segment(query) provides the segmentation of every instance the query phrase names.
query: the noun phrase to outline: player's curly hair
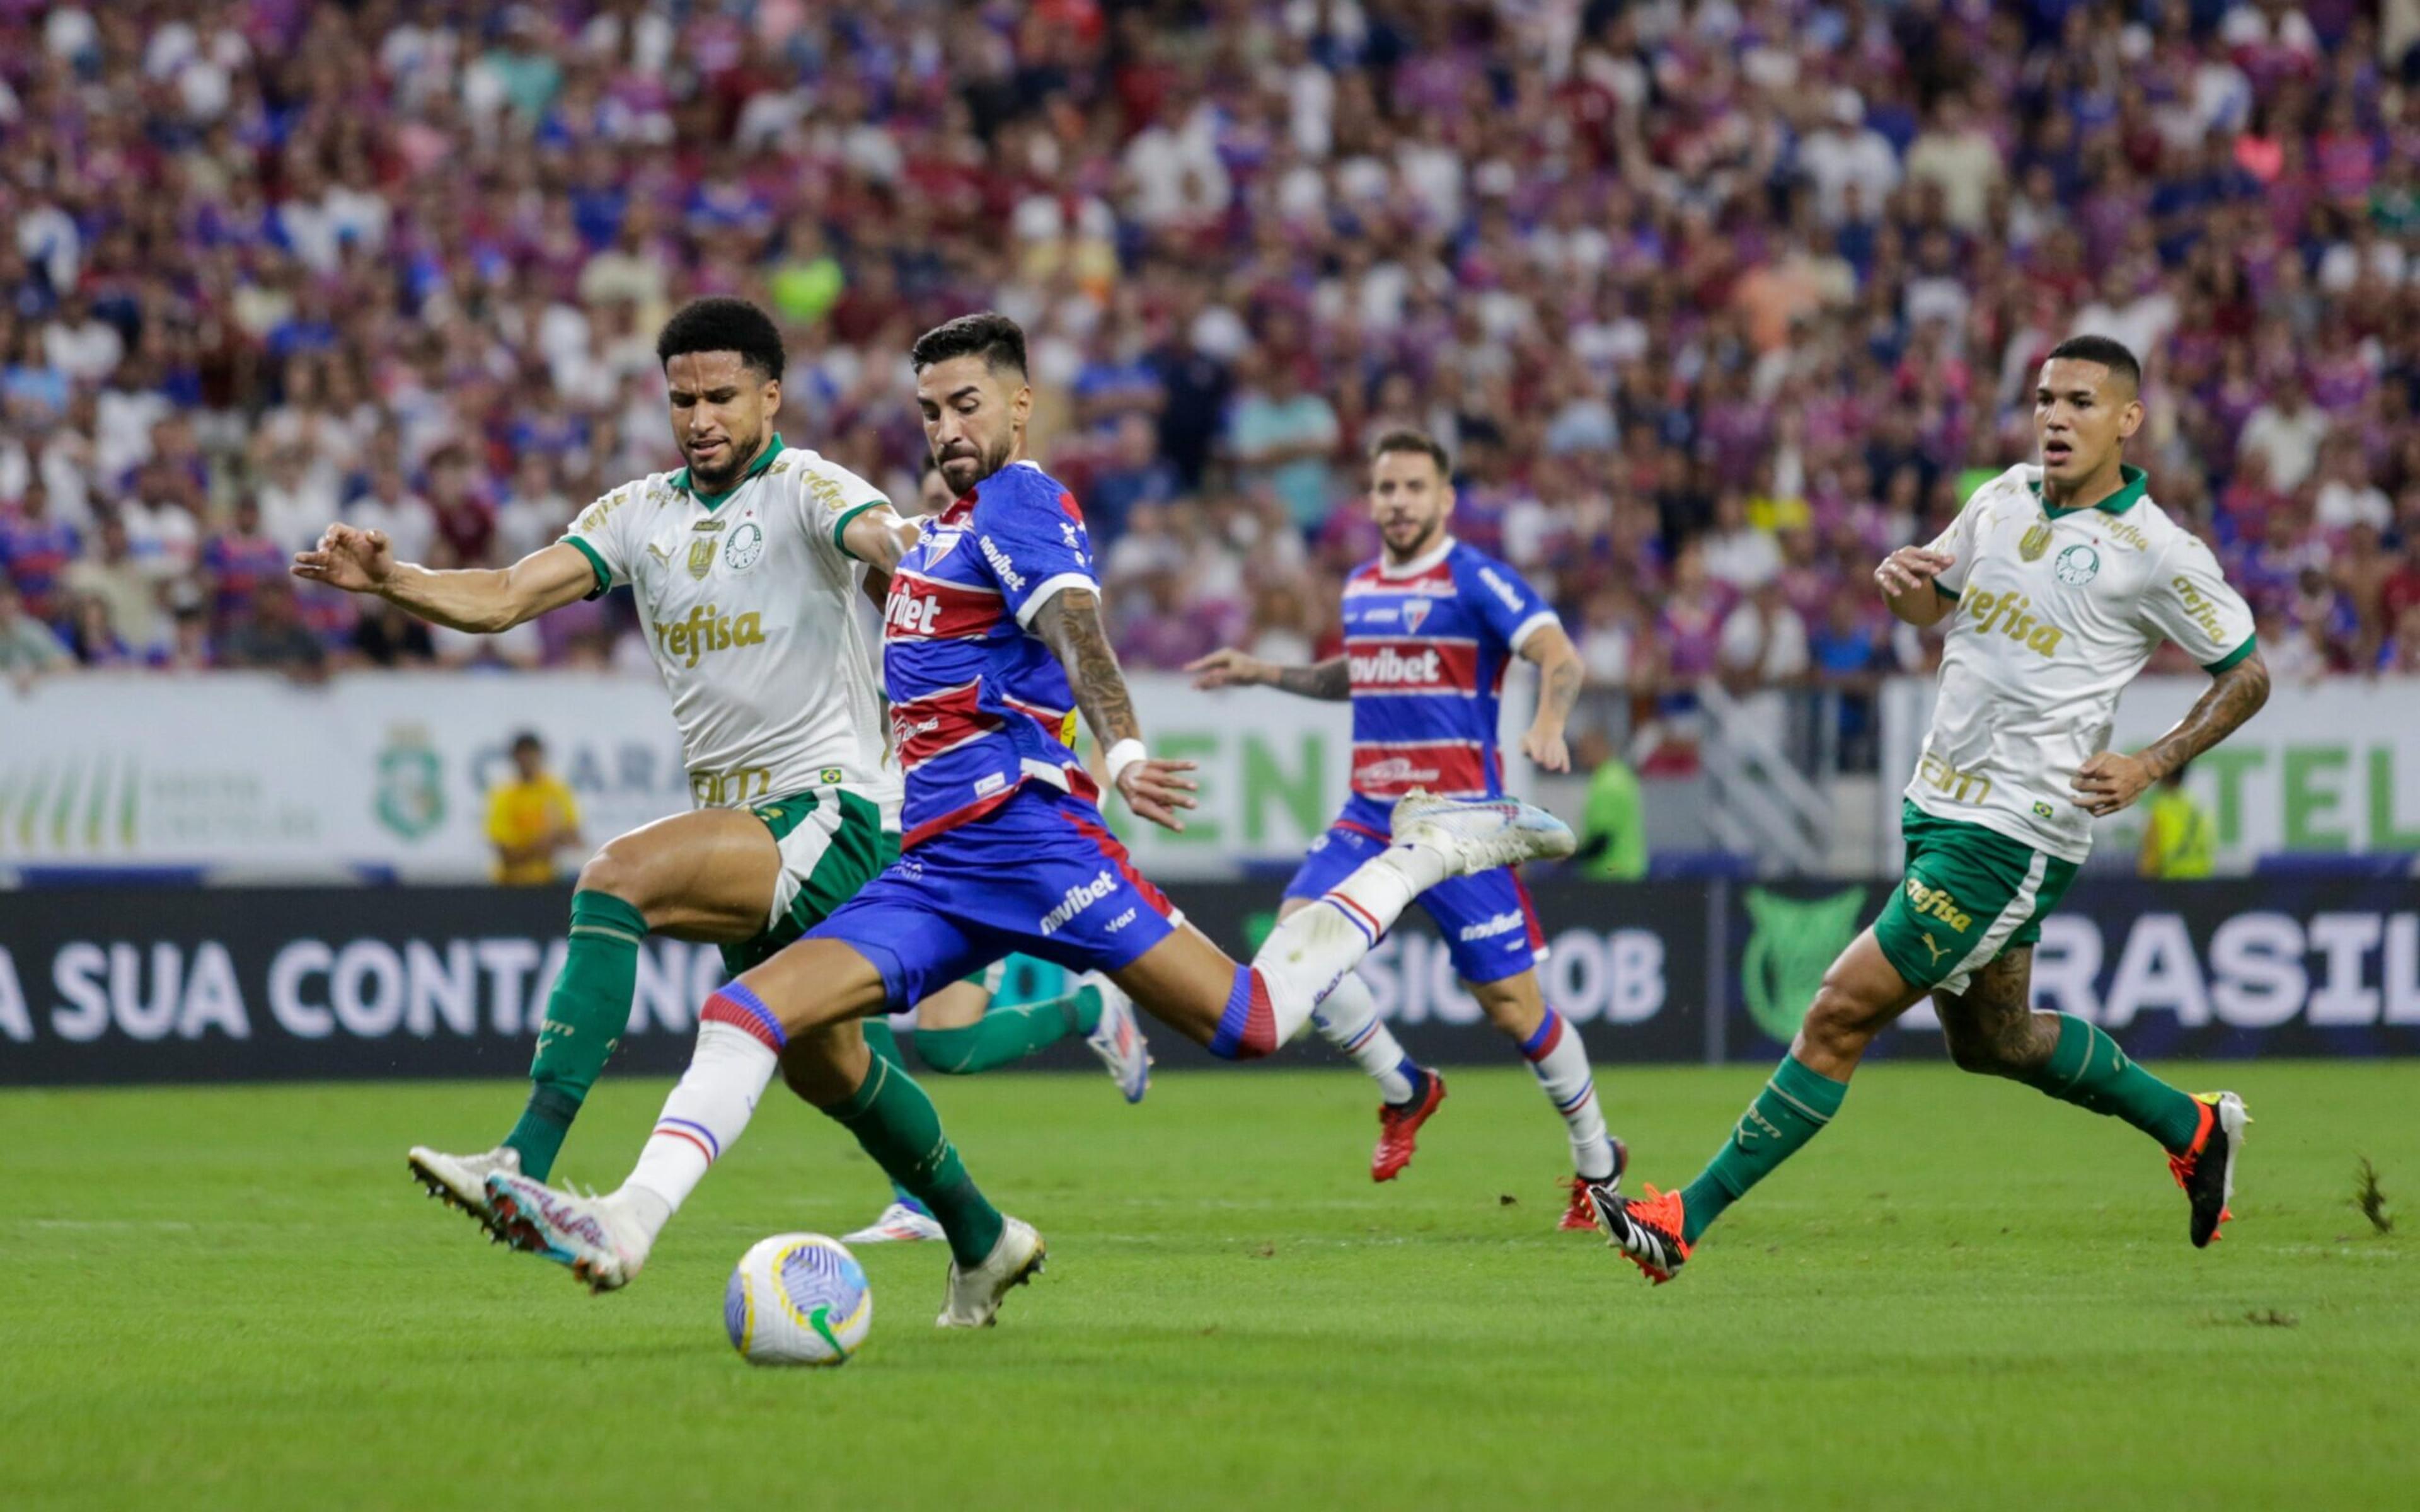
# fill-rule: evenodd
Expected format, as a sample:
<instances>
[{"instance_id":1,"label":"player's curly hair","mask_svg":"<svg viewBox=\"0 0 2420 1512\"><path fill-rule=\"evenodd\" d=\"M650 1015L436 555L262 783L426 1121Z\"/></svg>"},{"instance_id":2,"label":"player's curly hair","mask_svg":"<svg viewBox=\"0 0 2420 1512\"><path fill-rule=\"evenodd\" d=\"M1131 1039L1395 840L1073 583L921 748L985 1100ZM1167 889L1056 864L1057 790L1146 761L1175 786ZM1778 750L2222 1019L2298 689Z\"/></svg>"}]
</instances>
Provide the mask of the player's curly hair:
<instances>
[{"instance_id":1,"label":"player's curly hair","mask_svg":"<svg viewBox=\"0 0 2420 1512\"><path fill-rule=\"evenodd\" d=\"M753 303L738 298L717 296L692 301L671 316L660 332L656 348L661 364L677 355L704 352L737 351L745 364L771 381L783 376L785 357L780 332L769 316Z\"/></svg>"},{"instance_id":2,"label":"player's curly hair","mask_svg":"<svg viewBox=\"0 0 2420 1512\"><path fill-rule=\"evenodd\" d=\"M911 363L918 372L936 363L965 356L980 355L992 372L1012 371L1021 379L1028 374L1026 334L1015 320L993 310L957 316L927 332L917 339L910 350Z\"/></svg>"}]
</instances>

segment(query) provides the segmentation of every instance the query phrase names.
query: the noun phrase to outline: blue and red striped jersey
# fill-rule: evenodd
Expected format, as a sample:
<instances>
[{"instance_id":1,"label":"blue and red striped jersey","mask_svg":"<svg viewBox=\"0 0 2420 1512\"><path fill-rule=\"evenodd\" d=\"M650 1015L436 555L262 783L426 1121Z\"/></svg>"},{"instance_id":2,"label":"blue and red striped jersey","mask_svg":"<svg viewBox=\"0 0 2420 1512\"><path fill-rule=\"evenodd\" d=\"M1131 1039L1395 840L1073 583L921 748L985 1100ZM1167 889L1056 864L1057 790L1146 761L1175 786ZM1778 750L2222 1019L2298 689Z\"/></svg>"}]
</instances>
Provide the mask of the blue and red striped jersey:
<instances>
[{"instance_id":1,"label":"blue and red striped jersey","mask_svg":"<svg viewBox=\"0 0 2420 1512\"><path fill-rule=\"evenodd\" d=\"M1380 559L1355 570L1342 588L1342 619L1353 707L1352 794L1339 821L1386 838L1392 802L1415 787L1453 797L1484 798L1502 795L1501 763L1497 743L1500 689L1506 669L1528 636L1558 622L1552 609L1515 570L1470 546L1450 539L1419 560L1397 567Z\"/></svg>"},{"instance_id":2,"label":"blue and red striped jersey","mask_svg":"<svg viewBox=\"0 0 2420 1512\"><path fill-rule=\"evenodd\" d=\"M1071 492L1033 463L1019 461L999 471L930 521L892 576L885 608L883 670L895 745L904 778L903 844L908 847L992 810L1031 779L1092 798L1098 791L1070 747L1075 732L1074 698L1063 669L1049 647L1025 628L1046 602L1065 588L1099 591L1083 518Z\"/></svg>"}]
</instances>

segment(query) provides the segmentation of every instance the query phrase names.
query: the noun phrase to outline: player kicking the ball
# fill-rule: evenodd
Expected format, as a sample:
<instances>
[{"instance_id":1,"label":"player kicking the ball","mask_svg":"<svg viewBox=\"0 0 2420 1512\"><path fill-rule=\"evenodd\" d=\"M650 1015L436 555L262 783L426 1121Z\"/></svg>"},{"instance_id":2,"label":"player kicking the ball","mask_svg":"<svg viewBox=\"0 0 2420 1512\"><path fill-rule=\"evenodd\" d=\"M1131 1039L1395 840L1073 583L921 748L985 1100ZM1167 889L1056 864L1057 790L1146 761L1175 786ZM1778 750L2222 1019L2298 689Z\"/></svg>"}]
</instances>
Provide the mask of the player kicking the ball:
<instances>
[{"instance_id":1,"label":"player kicking the ball","mask_svg":"<svg viewBox=\"0 0 2420 1512\"><path fill-rule=\"evenodd\" d=\"M499 1149L457 1156L414 1147L408 1165L428 1189L494 1228L485 1180L493 1170L546 1177L583 1099L618 1043L630 1010L641 942L649 932L719 944L735 972L765 959L821 920L895 858L899 783L888 762L870 645L852 609L861 572L889 572L916 533L869 483L777 434L784 352L770 318L742 300L708 298L677 311L659 336L675 440L689 466L617 487L582 513L565 538L502 571L435 571L395 561L384 535L336 524L292 566L298 576L387 598L436 625L495 633L623 582L634 585L654 661L672 699L696 809L612 840L583 866L572 902L566 953L538 1035L528 1105ZM1105 1056L1124 1082L1139 1075L1143 1052L1125 1004L1109 994L1095 1047L1125 1045L1127 1066Z\"/></svg>"},{"instance_id":2,"label":"player kicking the ball","mask_svg":"<svg viewBox=\"0 0 2420 1512\"><path fill-rule=\"evenodd\" d=\"M1835 1118L1861 1056L1878 1033L1926 994L1932 995L1953 1059L1961 1069L2008 1077L2097 1113L2118 1117L2158 1141L2189 1201L2191 1243L2207 1246L2226 1217L2247 1115L2236 1093L2183 1094L2133 1063L2102 1031L2078 1018L2028 1010L2032 945L2089 849L2091 820L2122 810L2160 779L2223 740L2263 705L2270 687L2246 605L2226 582L2210 550L2147 496L2145 473L2121 462L2124 443L2143 423L2137 362L2119 342L2082 335L2055 347L2040 372L2035 406L2040 464L2017 466L1978 490L1939 540L1892 553L1875 574L1892 613L1917 626L1948 621L1935 717L1902 810L1907 873L1878 919L1831 966L1785 1059L1714 1159L1688 1187L1630 1200L1606 1190L1596 1199L1612 1243L1660 1284L1676 1273L1709 1224ZM2212 685L2176 728L2133 755L2105 749L2117 700L2164 638L2187 648L2213 677Z\"/></svg>"},{"instance_id":3,"label":"player kicking the ball","mask_svg":"<svg viewBox=\"0 0 2420 1512\"><path fill-rule=\"evenodd\" d=\"M1311 667L1280 668L1225 648L1191 664L1198 688L1263 685L1311 698L1352 701L1354 716L1352 796L1286 888L1280 919L1313 903L1337 880L1388 845L1390 805L1415 787L1461 797L1496 798L1503 794L1497 735L1501 676L1514 655L1538 665L1544 689L1522 752L1546 771L1569 770L1563 730L1584 677L1579 656L1550 609L1514 570L1446 533L1454 501L1446 450L1430 437L1406 428L1383 434L1371 448L1369 503L1385 543L1382 558L1357 570L1343 587L1344 654ZM1497 1027L1518 1046L1566 1127L1575 1171L1561 1228L1594 1229L1590 1186L1618 1187L1623 1148L1608 1134L1579 1032L1544 1002L1535 967L1546 951L1535 911L1516 873L1508 869L1446 881L1419 900L1443 935L1458 975ZM1312 1014L1317 1031L1374 1078L1381 1091L1380 1135L1371 1161L1373 1180L1391 1180L1412 1160L1418 1133L1447 1095L1442 1074L1414 1063L1380 1020L1367 985L1348 975Z\"/></svg>"},{"instance_id":4,"label":"player kicking the ball","mask_svg":"<svg viewBox=\"0 0 2420 1512\"><path fill-rule=\"evenodd\" d=\"M1445 879L1572 851L1570 830L1527 805L1405 796L1391 813L1392 843L1274 931L1249 965L1236 964L1190 925L1133 868L1094 805L1095 787L1068 746L1078 710L1105 748L1107 775L1137 816L1176 830L1193 801L1190 764L1150 758L1103 626L1089 540L1072 495L1021 454L1032 400L1022 330L1004 316L989 313L954 319L920 337L911 353L928 444L956 499L898 563L886 606L884 670L906 782L904 853L898 862L801 940L708 998L693 1059L624 1187L601 1198L566 1195L514 1173L493 1173L488 1186L515 1242L563 1263L597 1290L619 1288L638 1273L669 1217L741 1133L777 1068L807 1098L851 1128L887 1168L911 1167L954 1254L941 1326L990 1323L1006 1290L1040 1269L1044 1243L1032 1227L999 1212L969 1180L922 1096L903 1100L886 1065L869 1057L859 1018L919 1000L937 986L1016 949L1076 970L1102 970L1142 1007L1226 1058L1262 1057L1291 1038L1417 895Z\"/></svg>"}]
</instances>

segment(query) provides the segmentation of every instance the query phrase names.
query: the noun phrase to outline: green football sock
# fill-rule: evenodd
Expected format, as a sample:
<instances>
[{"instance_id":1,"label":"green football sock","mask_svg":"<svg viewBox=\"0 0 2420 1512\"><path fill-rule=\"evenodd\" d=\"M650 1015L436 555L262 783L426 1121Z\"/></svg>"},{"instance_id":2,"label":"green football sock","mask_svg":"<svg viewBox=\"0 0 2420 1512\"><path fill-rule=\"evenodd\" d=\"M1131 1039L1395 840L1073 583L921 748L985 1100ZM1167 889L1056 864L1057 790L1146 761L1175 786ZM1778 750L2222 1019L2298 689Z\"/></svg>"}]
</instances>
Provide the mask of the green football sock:
<instances>
[{"instance_id":1,"label":"green football sock","mask_svg":"<svg viewBox=\"0 0 2420 1512\"><path fill-rule=\"evenodd\" d=\"M861 1021L863 1036L871 1053L876 1060L889 1062L892 1068L905 1074L907 1070L899 1049L896 1036L886 1017L875 1016ZM922 1203L895 1180L889 1180L895 1200L922 1210Z\"/></svg>"},{"instance_id":2,"label":"green football sock","mask_svg":"<svg viewBox=\"0 0 2420 1512\"><path fill-rule=\"evenodd\" d=\"M1691 1244L1729 1206L1810 1140L1838 1113L1849 1086L1816 1072L1792 1057L1785 1057L1767 1085L1742 1117L1729 1140L1694 1181L1683 1189L1684 1240Z\"/></svg>"},{"instance_id":3,"label":"green football sock","mask_svg":"<svg viewBox=\"0 0 2420 1512\"><path fill-rule=\"evenodd\" d=\"M1061 997L1013 1008L991 1008L973 1025L950 1029L918 1029L915 1038L917 1053L924 1064L939 1074L972 1074L1012 1063L1072 1034L1089 1034L1098 1026L1102 1001L1099 990L1089 984Z\"/></svg>"},{"instance_id":4,"label":"green football sock","mask_svg":"<svg viewBox=\"0 0 2420 1512\"><path fill-rule=\"evenodd\" d=\"M2058 1041L2046 1064L2019 1079L2048 1095L2103 1115L2117 1117L2158 1140L2169 1152L2180 1154L2189 1148L2199 1127L2199 1109L2195 1098L2171 1087L2132 1062L2106 1033L2081 1019L2061 1014Z\"/></svg>"},{"instance_id":5,"label":"green football sock","mask_svg":"<svg viewBox=\"0 0 2420 1512\"><path fill-rule=\"evenodd\" d=\"M539 1180L546 1180L580 1106L616 1047L628 1022L635 987L638 954L648 927L637 907L606 892L583 890L574 893L566 958L549 998L530 1073L533 1085L527 1106L504 1143L519 1152L522 1173Z\"/></svg>"},{"instance_id":6,"label":"green football sock","mask_svg":"<svg viewBox=\"0 0 2420 1512\"><path fill-rule=\"evenodd\" d=\"M923 1089L892 1062L876 1054L860 1088L845 1103L821 1110L846 1127L896 1184L923 1204L944 1229L954 1258L968 1268L986 1258L1003 1233L1003 1218L977 1188L941 1129L937 1112Z\"/></svg>"}]
</instances>

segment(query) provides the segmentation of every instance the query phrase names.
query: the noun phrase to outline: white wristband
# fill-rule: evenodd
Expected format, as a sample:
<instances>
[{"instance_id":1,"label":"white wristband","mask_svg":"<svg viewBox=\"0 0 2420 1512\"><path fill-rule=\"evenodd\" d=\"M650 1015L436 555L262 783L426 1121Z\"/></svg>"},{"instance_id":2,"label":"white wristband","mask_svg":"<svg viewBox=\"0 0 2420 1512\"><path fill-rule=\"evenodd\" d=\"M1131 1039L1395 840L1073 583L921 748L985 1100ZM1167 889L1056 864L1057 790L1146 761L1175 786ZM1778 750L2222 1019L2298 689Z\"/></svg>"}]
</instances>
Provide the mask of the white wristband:
<instances>
[{"instance_id":1,"label":"white wristband","mask_svg":"<svg viewBox=\"0 0 2420 1512\"><path fill-rule=\"evenodd\" d=\"M1105 764L1110 787L1117 787L1124 772L1132 765L1147 759L1148 754L1144 744L1140 739L1129 738L1118 742L1109 748L1105 757Z\"/></svg>"}]
</instances>

